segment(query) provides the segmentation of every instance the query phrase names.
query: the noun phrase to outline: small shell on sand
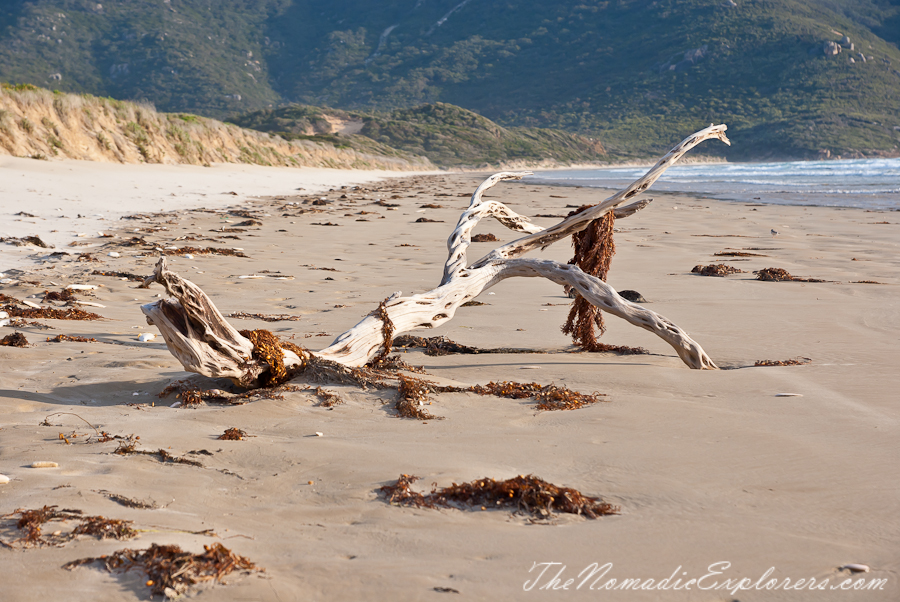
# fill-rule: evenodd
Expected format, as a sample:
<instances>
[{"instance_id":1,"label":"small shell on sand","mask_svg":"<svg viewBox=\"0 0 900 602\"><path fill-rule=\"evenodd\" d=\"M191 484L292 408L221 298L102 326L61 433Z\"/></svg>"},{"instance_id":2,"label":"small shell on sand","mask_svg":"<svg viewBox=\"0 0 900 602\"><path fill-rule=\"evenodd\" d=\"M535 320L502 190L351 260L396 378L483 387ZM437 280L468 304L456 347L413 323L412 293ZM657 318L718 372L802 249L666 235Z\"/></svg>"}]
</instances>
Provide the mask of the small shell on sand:
<instances>
[{"instance_id":1,"label":"small shell on sand","mask_svg":"<svg viewBox=\"0 0 900 602\"><path fill-rule=\"evenodd\" d=\"M804 395L797 393L776 393L775 397L801 397Z\"/></svg>"},{"instance_id":2,"label":"small shell on sand","mask_svg":"<svg viewBox=\"0 0 900 602\"><path fill-rule=\"evenodd\" d=\"M108 256L113 258L117 258L121 256L120 253L116 252L110 252L109 251Z\"/></svg>"},{"instance_id":3,"label":"small shell on sand","mask_svg":"<svg viewBox=\"0 0 900 602\"><path fill-rule=\"evenodd\" d=\"M324 433L322 432L315 432L315 435L318 437L323 437L324 435Z\"/></svg>"},{"instance_id":4,"label":"small shell on sand","mask_svg":"<svg viewBox=\"0 0 900 602\"><path fill-rule=\"evenodd\" d=\"M98 288L98 285L76 284L70 284L65 288L72 290L94 290Z\"/></svg>"},{"instance_id":5,"label":"small shell on sand","mask_svg":"<svg viewBox=\"0 0 900 602\"><path fill-rule=\"evenodd\" d=\"M143 333L137 338L141 342L148 342L154 340L156 337L156 335L151 333Z\"/></svg>"},{"instance_id":6,"label":"small shell on sand","mask_svg":"<svg viewBox=\"0 0 900 602\"><path fill-rule=\"evenodd\" d=\"M23 300L22 303L28 306L33 308L40 309L41 307L40 305L31 301L25 300Z\"/></svg>"},{"instance_id":7,"label":"small shell on sand","mask_svg":"<svg viewBox=\"0 0 900 602\"><path fill-rule=\"evenodd\" d=\"M531 365L523 365L525 366L520 366L519 369L527 370L540 369L541 369L541 366Z\"/></svg>"},{"instance_id":8,"label":"small shell on sand","mask_svg":"<svg viewBox=\"0 0 900 602\"><path fill-rule=\"evenodd\" d=\"M0 475L0 485L7 484L10 482L10 478L4 475Z\"/></svg>"},{"instance_id":9,"label":"small shell on sand","mask_svg":"<svg viewBox=\"0 0 900 602\"><path fill-rule=\"evenodd\" d=\"M95 307L104 308L107 306L97 303L78 300L74 302L80 305L89 306Z\"/></svg>"},{"instance_id":10,"label":"small shell on sand","mask_svg":"<svg viewBox=\"0 0 900 602\"><path fill-rule=\"evenodd\" d=\"M57 468L58 466L57 462L45 461L36 461L31 464L31 468Z\"/></svg>"},{"instance_id":11,"label":"small shell on sand","mask_svg":"<svg viewBox=\"0 0 900 602\"><path fill-rule=\"evenodd\" d=\"M862 564L850 563L851 564L846 564L840 567L839 570L848 570L852 572L866 572L866 573L870 571L870 566Z\"/></svg>"}]
</instances>

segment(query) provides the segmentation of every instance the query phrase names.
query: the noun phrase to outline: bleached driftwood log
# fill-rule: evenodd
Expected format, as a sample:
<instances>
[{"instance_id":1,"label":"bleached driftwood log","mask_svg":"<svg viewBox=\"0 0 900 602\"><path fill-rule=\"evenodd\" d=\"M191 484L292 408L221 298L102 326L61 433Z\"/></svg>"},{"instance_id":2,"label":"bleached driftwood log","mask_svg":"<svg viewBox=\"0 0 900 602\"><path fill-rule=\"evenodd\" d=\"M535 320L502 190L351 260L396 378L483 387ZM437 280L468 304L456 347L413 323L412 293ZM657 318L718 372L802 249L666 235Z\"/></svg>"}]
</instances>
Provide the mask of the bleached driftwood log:
<instances>
[{"instance_id":1,"label":"bleached driftwood log","mask_svg":"<svg viewBox=\"0 0 900 602\"><path fill-rule=\"evenodd\" d=\"M417 329L437 327L452 319L458 307L507 278L514 277L543 277L561 285L569 285L596 307L655 334L672 346L687 366L694 369L716 369L714 362L685 331L658 314L620 297L612 287L574 266L553 261L521 258L528 251L545 247L582 230L609 211L615 211L616 217L627 217L647 205L646 200L619 207L624 203L649 188L665 170L696 145L713 137L730 144L725 134L726 125L707 127L688 137L670 151L648 172L625 189L591 208L569 217L545 230L496 201L483 199L484 192L502 181L522 178L531 172L504 172L493 175L478 187L448 240L448 255L439 287L427 292L404 298L396 293L354 327L337 337L329 347L311 354L348 366L362 366L385 347L385 315L395 334ZM228 377L245 385L254 385L257 376L271 367L264 359L253 355L254 344L229 324L199 287L166 269L165 259L161 258L152 279L165 286L172 298L142 306L148 321L158 327L170 350L188 371L212 377ZM496 218L502 225L527 235L502 246L468 266L466 252L471 242L471 232L481 219L488 216ZM284 351L284 365L291 366L303 362L305 352Z\"/></svg>"}]
</instances>

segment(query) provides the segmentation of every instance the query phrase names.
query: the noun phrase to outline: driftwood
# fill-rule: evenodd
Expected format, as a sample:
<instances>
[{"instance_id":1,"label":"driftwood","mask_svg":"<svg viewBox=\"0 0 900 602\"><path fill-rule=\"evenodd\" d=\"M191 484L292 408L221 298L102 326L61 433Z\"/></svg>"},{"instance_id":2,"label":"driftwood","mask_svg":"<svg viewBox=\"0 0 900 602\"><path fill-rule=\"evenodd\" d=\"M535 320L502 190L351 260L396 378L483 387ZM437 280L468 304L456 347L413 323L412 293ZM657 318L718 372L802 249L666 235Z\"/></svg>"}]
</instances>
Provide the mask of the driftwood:
<instances>
[{"instance_id":1,"label":"driftwood","mask_svg":"<svg viewBox=\"0 0 900 602\"><path fill-rule=\"evenodd\" d=\"M543 277L563 286L568 285L597 308L654 333L672 346L686 365L693 369L716 369L714 362L686 332L665 318L623 298L610 285L572 265L546 260L521 258L527 252L548 246L586 228L595 220L614 210L616 218L626 217L646 206L647 201L639 201L624 207L619 206L648 189L665 170L696 145L712 137L728 143L725 124L708 127L688 137L670 151L648 172L625 189L594 206L569 217L547 229L541 228L497 201L482 199L485 191L505 180L518 180L531 172L501 172L488 177L476 190L448 240L448 255L439 286L431 291L407 297L397 291L354 327L337 337L331 345L321 351L309 352L298 348L284 349L283 365L288 369L304 363L312 356L346 366L358 367L389 350L392 335L413 330L440 326L452 319L457 308L509 277ZM159 329L169 349L186 370L210 377L228 377L245 386L255 385L259 376L274 367L251 341L228 323L209 298L199 287L168 270L163 256L147 283L156 282L164 286L171 298L141 306L148 321ZM489 254L468 266L466 253L471 241L472 231L483 217L493 217L509 229L525 233L523 237L493 250Z\"/></svg>"}]
</instances>

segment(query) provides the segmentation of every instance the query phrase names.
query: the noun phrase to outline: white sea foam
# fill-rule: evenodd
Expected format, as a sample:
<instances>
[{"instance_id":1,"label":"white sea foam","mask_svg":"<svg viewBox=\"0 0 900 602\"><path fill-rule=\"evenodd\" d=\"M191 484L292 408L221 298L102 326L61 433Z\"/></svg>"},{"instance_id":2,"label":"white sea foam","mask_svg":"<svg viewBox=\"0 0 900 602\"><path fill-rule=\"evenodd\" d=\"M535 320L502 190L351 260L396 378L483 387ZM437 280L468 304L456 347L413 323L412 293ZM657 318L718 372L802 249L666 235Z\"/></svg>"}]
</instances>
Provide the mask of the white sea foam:
<instances>
[{"instance_id":1,"label":"white sea foam","mask_svg":"<svg viewBox=\"0 0 900 602\"><path fill-rule=\"evenodd\" d=\"M900 159L862 159L858 160L755 163L717 163L676 166L666 171L653 188L663 191L697 193L715 198L778 204L820 205L888 209L900 209ZM623 187L643 174L646 169L631 167L612 167L597 169L541 172L528 179L537 182L609 188Z\"/></svg>"}]
</instances>

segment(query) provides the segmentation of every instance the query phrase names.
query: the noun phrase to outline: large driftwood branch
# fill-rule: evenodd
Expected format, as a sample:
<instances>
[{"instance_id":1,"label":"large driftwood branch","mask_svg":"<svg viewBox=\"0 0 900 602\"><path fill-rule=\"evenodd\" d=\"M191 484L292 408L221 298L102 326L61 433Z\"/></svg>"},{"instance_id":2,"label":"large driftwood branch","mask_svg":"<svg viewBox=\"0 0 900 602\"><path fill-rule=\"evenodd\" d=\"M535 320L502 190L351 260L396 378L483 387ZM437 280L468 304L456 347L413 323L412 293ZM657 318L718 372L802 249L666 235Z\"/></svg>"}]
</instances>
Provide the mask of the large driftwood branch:
<instances>
[{"instance_id":1,"label":"large driftwood branch","mask_svg":"<svg viewBox=\"0 0 900 602\"><path fill-rule=\"evenodd\" d=\"M665 318L619 296L613 288L575 266L552 261L520 258L527 251L546 246L582 230L609 211L616 211L617 217L626 217L643 208L650 201L640 201L624 207L618 206L648 188L671 165L686 152L706 139L715 138L727 143L724 124L707 128L690 136L670 151L646 174L622 191L591 208L569 217L551 228L543 229L496 201L483 199L484 192L501 181L519 179L529 172L503 172L492 176L479 186L448 240L448 255L440 286L430 291L408 297L396 293L383 302L384 312L373 312L323 350L310 354L348 366L362 366L379 352L385 344L385 315L394 335L416 329L437 327L452 319L459 307L508 277L544 277L558 284L570 286L596 307L656 334L674 348L685 364L694 369L716 369L714 362L686 332ZM165 260L161 258L153 277L173 298L142 306L148 321L159 328L170 350L187 370L211 377L229 377L246 386L254 385L258 376L271 367L253 354L253 344L225 321L207 295L196 285L167 270ZM466 251L471 242L471 232L482 217L495 216L504 226L529 235L500 247L467 268ZM285 349L284 364L288 367L302 363L305 359Z\"/></svg>"}]
</instances>

